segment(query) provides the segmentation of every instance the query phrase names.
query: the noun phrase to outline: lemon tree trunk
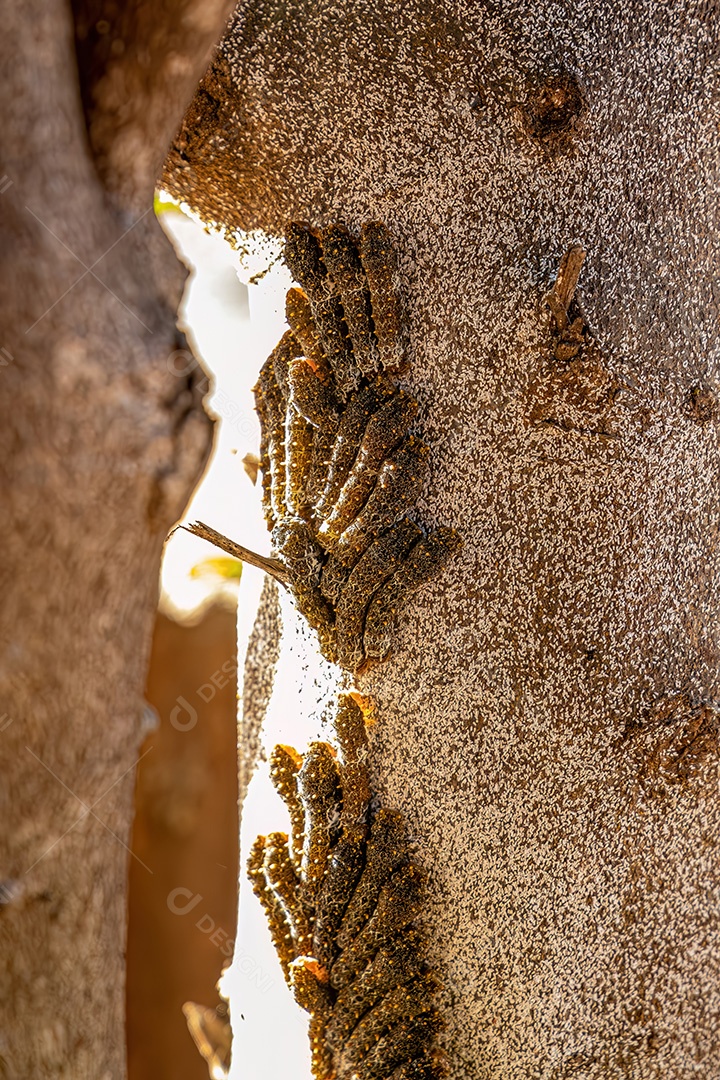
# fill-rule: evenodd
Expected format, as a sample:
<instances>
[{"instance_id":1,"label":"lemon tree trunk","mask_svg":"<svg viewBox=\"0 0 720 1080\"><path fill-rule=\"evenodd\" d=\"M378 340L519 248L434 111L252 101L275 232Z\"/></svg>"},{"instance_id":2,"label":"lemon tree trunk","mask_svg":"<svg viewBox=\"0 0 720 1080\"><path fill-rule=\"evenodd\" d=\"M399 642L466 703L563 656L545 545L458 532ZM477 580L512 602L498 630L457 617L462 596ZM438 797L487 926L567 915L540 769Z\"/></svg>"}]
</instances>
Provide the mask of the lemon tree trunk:
<instances>
[{"instance_id":1,"label":"lemon tree trunk","mask_svg":"<svg viewBox=\"0 0 720 1080\"><path fill-rule=\"evenodd\" d=\"M450 567L418 593L402 619L393 657L359 679L379 712L370 750L374 781L387 803L407 813L431 882L425 924L443 981L451 1080L684 1079L720 1074L720 801L718 797L719 663L718 258L720 8L709 2L506 0L468 4L256 0L240 7L190 109L166 166L165 184L209 222L279 234L294 220L319 228L338 221L353 231L371 219L386 223L398 247L413 393L421 400L421 431L432 447L431 470L418 507L425 524L457 526L465 545ZM565 253L576 263L586 253L576 291L555 282Z\"/></svg>"}]
</instances>

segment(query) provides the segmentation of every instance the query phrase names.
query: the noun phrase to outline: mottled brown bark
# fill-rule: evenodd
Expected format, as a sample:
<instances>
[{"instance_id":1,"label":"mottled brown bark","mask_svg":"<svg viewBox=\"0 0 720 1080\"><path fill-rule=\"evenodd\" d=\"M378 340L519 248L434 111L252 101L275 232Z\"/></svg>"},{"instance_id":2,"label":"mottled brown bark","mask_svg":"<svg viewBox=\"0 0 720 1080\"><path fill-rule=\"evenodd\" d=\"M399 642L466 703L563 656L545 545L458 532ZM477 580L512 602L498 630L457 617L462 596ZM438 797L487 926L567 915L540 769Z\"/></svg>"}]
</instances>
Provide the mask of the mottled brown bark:
<instances>
[{"instance_id":1,"label":"mottled brown bark","mask_svg":"<svg viewBox=\"0 0 720 1080\"><path fill-rule=\"evenodd\" d=\"M236 5L230 0L71 0L75 18L80 80L89 138L95 163L108 191L125 207L144 208L152 195L168 146L178 127L178 106L188 102L208 64L219 30Z\"/></svg>"},{"instance_id":2,"label":"mottled brown bark","mask_svg":"<svg viewBox=\"0 0 720 1080\"><path fill-rule=\"evenodd\" d=\"M143 684L156 601L159 559L166 531L181 511L208 451L211 429L194 382L178 379L167 360L178 346L174 317L184 276L152 213L152 164L146 161L134 189L108 183L116 199L112 206L89 148L78 79L72 10L63 0L32 0L28 4L2 3L0 70L4 101L0 210L4 224L0 261L0 518L4 527L0 575L0 821L0 1074L14 1078L120 1078L124 1073L123 991L126 884L134 770L143 733ZM146 138L167 141L172 111L178 121L196 76L190 71L175 83L162 123L147 123ZM121 168L127 148L109 156L102 175ZM153 55L162 53L159 18Z\"/></svg>"},{"instance_id":3,"label":"mottled brown bark","mask_svg":"<svg viewBox=\"0 0 720 1080\"><path fill-rule=\"evenodd\" d=\"M196 97L167 166L165 184L209 221L279 233L295 220L312 226L385 221L399 246L412 365L409 383L423 404L421 432L433 447L432 474L419 503L423 521L460 527L466 542L461 556L410 605L394 659L360 679L379 710L371 748L375 785L410 817L432 879L427 923L445 979L446 1041L453 1080L708 1078L719 1073L720 810L717 761L720 481L718 475L718 72L720 13L715 2L561 2L397 5L381 0L346 5L260 0L242 7ZM545 301L564 253L578 245L587 253L566 328Z\"/></svg>"}]
</instances>

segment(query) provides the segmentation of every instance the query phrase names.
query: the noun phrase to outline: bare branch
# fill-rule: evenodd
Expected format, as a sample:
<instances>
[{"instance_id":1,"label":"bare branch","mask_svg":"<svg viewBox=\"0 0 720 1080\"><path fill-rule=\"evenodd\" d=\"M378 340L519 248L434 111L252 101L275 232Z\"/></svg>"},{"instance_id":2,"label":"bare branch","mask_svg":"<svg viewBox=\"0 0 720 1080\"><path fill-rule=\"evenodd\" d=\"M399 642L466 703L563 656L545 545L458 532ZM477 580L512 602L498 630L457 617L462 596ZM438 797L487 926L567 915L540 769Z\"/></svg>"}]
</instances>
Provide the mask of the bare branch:
<instances>
[{"instance_id":1,"label":"bare branch","mask_svg":"<svg viewBox=\"0 0 720 1080\"><path fill-rule=\"evenodd\" d=\"M183 525L177 526L192 534L208 541L228 554L244 562L263 570L283 585L287 585L291 579L282 563L277 559L260 555L228 538L203 522L197 522L190 525Z\"/></svg>"}]
</instances>

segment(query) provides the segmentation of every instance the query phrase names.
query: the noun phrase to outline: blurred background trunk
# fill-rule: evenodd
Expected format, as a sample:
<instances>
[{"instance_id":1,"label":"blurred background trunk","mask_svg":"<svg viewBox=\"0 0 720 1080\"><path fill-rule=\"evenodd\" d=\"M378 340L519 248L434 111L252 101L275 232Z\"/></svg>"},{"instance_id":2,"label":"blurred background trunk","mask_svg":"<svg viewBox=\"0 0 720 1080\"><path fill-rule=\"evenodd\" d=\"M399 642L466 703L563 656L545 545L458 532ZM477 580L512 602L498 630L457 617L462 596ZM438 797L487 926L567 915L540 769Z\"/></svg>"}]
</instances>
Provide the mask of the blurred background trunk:
<instances>
[{"instance_id":1,"label":"blurred background trunk","mask_svg":"<svg viewBox=\"0 0 720 1080\"><path fill-rule=\"evenodd\" d=\"M5 104L0 200L3 228L0 305L0 518L3 524L3 556L0 571L0 820L1 1075L13 1078L115 1080L125 1075L124 983L127 880L135 769L145 732L144 684L157 599L160 556L167 530L180 514L207 457L212 427L202 408L198 370L180 379L168 360L184 344L174 325L185 273L153 218L153 192L163 156L228 14L228 2L201 3L183 0L163 5L78 2L36 0L20 5L3 1L0 70Z\"/></svg>"},{"instance_id":2,"label":"blurred background trunk","mask_svg":"<svg viewBox=\"0 0 720 1080\"><path fill-rule=\"evenodd\" d=\"M159 719L158 730L149 734L141 748L133 829L128 916L127 996L128 1080L154 1080L165 1075L177 1080L207 1080L208 1068L192 1042L181 1007L189 1000L225 1012L226 1006L217 993L216 983L232 956L236 926L238 865L236 690L236 617L231 605L214 603L185 625L161 610L156 620L146 694Z\"/></svg>"}]
</instances>

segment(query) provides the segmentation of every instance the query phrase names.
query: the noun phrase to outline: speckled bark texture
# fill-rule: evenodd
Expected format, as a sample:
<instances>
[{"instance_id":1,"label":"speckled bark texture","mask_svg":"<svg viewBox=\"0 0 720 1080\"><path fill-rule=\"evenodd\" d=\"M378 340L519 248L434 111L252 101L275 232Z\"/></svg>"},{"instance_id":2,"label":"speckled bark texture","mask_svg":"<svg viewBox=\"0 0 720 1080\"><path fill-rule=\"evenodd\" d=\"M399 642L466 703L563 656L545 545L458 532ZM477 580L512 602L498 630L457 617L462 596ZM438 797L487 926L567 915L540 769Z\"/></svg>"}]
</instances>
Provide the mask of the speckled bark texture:
<instances>
[{"instance_id":1,"label":"speckled bark texture","mask_svg":"<svg viewBox=\"0 0 720 1080\"><path fill-rule=\"evenodd\" d=\"M446 1046L453 1080L682 1080L720 1076L720 809L717 768L720 469L717 392L720 9L715 3L538 0L534 3L267 3L244 4L191 109L168 166L166 184L212 222L279 233L298 220L319 228L338 220L354 231L368 219L386 222L398 247L412 368L406 382L421 403L422 435L432 446L431 469L418 509L424 523L457 525L466 540L461 555L411 602L393 658L360 680L378 707L371 752L375 787L409 817L430 875L427 923L445 980ZM587 251L571 316L584 315L589 332L575 357L558 350L558 329L544 301L564 252L576 243Z\"/></svg>"}]
</instances>

